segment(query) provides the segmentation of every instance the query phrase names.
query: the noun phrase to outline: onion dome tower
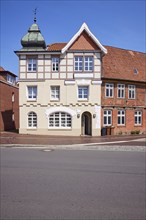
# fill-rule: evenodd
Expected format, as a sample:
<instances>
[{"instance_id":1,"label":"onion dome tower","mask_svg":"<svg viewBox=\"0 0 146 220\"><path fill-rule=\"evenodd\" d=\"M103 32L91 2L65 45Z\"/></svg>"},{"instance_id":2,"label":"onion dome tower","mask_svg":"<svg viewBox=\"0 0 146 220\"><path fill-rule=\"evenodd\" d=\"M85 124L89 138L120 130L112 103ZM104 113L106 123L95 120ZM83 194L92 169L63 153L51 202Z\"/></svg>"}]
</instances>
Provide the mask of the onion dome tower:
<instances>
[{"instance_id":1,"label":"onion dome tower","mask_svg":"<svg viewBox=\"0 0 146 220\"><path fill-rule=\"evenodd\" d=\"M46 44L43 36L42 35L40 30L36 22L36 16L34 19L34 22L29 29L27 34L23 36L21 40L21 44L23 48L22 50L27 51L35 51L33 50L37 51L44 50L46 49Z\"/></svg>"}]
</instances>

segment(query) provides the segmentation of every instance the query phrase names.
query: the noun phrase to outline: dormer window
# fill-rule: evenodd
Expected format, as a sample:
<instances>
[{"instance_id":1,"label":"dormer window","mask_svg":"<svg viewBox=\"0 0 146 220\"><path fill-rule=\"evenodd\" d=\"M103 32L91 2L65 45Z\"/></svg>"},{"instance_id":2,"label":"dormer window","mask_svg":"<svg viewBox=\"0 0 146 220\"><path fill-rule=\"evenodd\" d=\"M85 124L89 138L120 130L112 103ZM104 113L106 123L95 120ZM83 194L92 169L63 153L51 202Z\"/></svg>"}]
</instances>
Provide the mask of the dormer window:
<instances>
[{"instance_id":1,"label":"dormer window","mask_svg":"<svg viewBox=\"0 0 146 220\"><path fill-rule=\"evenodd\" d=\"M15 77L9 74L7 74L7 82L9 82L9 83L14 85L15 83Z\"/></svg>"},{"instance_id":2,"label":"dormer window","mask_svg":"<svg viewBox=\"0 0 146 220\"><path fill-rule=\"evenodd\" d=\"M27 67L27 71L30 72L36 72L37 68L37 62L36 58L29 58L28 60Z\"/></svg>"}]
</instances>

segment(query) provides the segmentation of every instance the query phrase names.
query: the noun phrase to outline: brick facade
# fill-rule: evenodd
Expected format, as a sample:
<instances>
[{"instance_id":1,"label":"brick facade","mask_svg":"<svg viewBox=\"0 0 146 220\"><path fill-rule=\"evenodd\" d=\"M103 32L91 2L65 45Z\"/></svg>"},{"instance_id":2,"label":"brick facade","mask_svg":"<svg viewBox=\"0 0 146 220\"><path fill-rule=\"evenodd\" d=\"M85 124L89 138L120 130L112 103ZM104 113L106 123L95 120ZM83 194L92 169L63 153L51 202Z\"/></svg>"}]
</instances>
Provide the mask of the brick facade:
<instances>
[{"instance_id":1,"label":"brick facade","mask_svg":"<svg viewBox=\"0 0 146 220\"><path fill-rule=\"evenodd\" d=\"M118 134L126 134L142 133L146 133L146 89L145 85L146 81L146 70L145 66L146 54L138 52L125 50L117 48L107 47L108 51L107 55L103 59L102 85L101 92L102 96L101 101L102 102L101 121L102 127L105 127L109 125L105 125L106 119L107 109L111 115L111 124L109 123L113 128L111 133ZM124 117L123 115L125 121L123 125L118 125L118 112L119 110L123 111ZM108 97L108 94L106 94L106 89L109 84L113 86L112 97ZM124 93L123 97L119 97L118 92L118 85L123 85L124 89ZM129 86L132 86L134 89L134 97L129 97ZM139 119L141 123L136 123L136 113L140 114Z\"/></svg>"},{"instance_id":2,"label":"brick facade","mask_svg":"<svg viewBox=\"0 0 146 220\"><path fill-rule=\"evenodd\" d=\"M18 129L19 127L19 96L19 90L18 86L14 85L11 84L6 81L7 77L6 78L7 73L10 74L12 73L5 71L3 73L0 71L1 78L0 79L0 131L13 130Z\"/></svg>"}]
</instances>

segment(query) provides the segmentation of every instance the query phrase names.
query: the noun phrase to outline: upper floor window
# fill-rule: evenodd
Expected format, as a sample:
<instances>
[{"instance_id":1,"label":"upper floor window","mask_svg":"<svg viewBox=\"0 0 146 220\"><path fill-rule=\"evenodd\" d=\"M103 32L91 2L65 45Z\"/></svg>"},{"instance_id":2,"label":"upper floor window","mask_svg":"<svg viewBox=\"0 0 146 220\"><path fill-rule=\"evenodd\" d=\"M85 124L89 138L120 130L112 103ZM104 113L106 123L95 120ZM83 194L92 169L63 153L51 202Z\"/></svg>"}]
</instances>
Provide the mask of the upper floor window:
<instances>
[{"instance_id":1,"label":"upper floor window","mask_svg":"<svg viewBox=\"0 0 146 220\"><path fill-rule=\"evenodd\" d=\"M125 111L123 110L118 110L118 125L125 125Z\"/></svg>"},{"instance_id":2,"label":"upper floor window","mask_svg":"<svg viewBox=\"0 0 146 220\"><path fill-rule=\"evenodd\" d=\"M84 61L84 70L87 71L93 71L93 57L91 56L85 56Z\"/></svg>"},{"instance_id":3,"label":"upper floor window","mask_svg":"<svg viewBox=\"0 0 146 220\"><path fill-rule=\"evenodd\" d=\"M123 84L118 84L117 87L117 97L120 98L125 98L125 85Z\"/></svg>"},{"instance_id":4,"label":"upper floor window","mask_svg":"<svg viewBox=\"0 0 146 220\"><path fill-rule=\"evenodd\" d=\"M135 111L135 125L141 125L142 123L142 112L140 111Z\"/></svg>"},{"instance_id":5,"label":"upper floor window","mask_svg":"<svg viewBox=\"0 0 146 220\"><path fill-rule=\"evenodd\" d=\"M89 95L89 91L87 90L89 90L88 86L79 86L78 89L78 99L83 100L87 100Z\"/></svg>"},{"instance_id":6,"label":"upper floor window","mask_svg":"<svg viewBox=\"0 0 146 220\"><path fill-rule=\"evenodd\" d=\"M135 85L128 85L128 98L131 99L135 99Z\"/></svg>"},{"instance_id":7,"label":"upper floor window","mask_svg":"<svg viewBox=\"0 0 146 220\"><path fill-rule=\"evenodd\" d=\"M71 128L72 119L70 115L64 112L56 112L54 113L49 115L49 127L52 128Z\"/></svg>"},{"instance_id":8,"label":"upper floor window","mask_svg":"<svg viewBox=\"0 0 146 220\"><path fill-rule=\"evenodd\" d=\"M107 126L111 125L112 123L112 111L110 110L104 110L104 125Z\"/></svg>"},{"instance_id":9,"label":"upper floor window","mask_svg":"<svg viewBox=\"0 0 146 220\"><path fill-rule=\"evenodd\" d=\"M75 56L74 61L74 70L77 71L86 71L84 72L89 71L93 71L93 56L83 56L85 57L81 56Z\"/></svg>"},{"instance_id":10,"label":"upper floor window","mask_svg":"<svg viewBox=\"0 0 146 220\"><path fill-rule=\"evenodd\" d=\"M58 86L51 86L51 100L59 100L60 96L60 87Z\"/></svg>"},{"instance_id":11,"label":"upper floor window","mask_svg":"<svg viewBox=\"0 0 146 220\"><path fill-rule=\"evenodd\" d=\"M27 62L27 71L32 72L36 72L37 68L37 60L34 58L29 58Z\"/></svg>"},{"instance_id":12,"label":"upper floor window","mask_svg":"<svg viewBox=\"0 0 146 220\"><path fill-rule=\"evenodd\" d=\"M52 60L52 71L54 71L58 72L59 70L59 58L57 57L53 57Z\"/></svg>"},{"instance_id":13,"label":"upper floor window","mask_svg":"<svg viewBox=\"0 0 146 220\"><path fill-rule=\"evenodd\" d=\"M36 100L37 96L37 86L28 86L27 89L27 99L30 100Z\"/></svg>"},{"instance_id":14,"label":"upper floor window","mask_svg":"<svg viewBox=\"0 0 146 220\"><path fill-rule=\"evenodd\" d=\"M15 77L9 74L7 74L7 82L12 83L10 84L15 84Z\"/></svg>"},{"instance_id":15,"label":"upper floor window","mask_svg":"<svg viewBox=\"0 0 146 220\"><path fill-rule=\"evenodd\" d=\"M112 98L114 94L113 95L114 91L114 85L109 83L106 83L105 86L105 97L107 97Z\"/></svg>"},{"instance_id":16,"label":"upper floor window","mask_svg":"<svg viewBox=\"0 0 146 220\"><path fill-rule=\"evenodd\" d=\"M37 114L34 112L29 112L28 115L28 128L36 128L37 126Z\"/></svg>"},{"instance_id":17,"label":"upper floor window","mask_svg":"<svg viewBox=\"0 0 146 220\"><path fill-rule=\"evenodd\" d=\"M75 67L75 71L82 71L83 69L83 57L81 56L76 56L75 59L75 64L74 62Z\"/></svg>"}]
</instances>

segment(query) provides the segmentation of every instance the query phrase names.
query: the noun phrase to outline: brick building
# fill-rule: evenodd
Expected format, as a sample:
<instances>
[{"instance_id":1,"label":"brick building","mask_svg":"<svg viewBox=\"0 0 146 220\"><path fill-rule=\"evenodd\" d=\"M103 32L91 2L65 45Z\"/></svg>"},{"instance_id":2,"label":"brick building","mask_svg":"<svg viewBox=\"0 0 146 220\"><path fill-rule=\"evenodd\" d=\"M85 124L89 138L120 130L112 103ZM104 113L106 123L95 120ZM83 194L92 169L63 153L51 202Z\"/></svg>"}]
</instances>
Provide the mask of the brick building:
<instances>
[{"instance_id":1,"label":"brick building","mask_svg":"<svg viewBox=\"0 0 146 220\"><path fill-rule=\"evenodd\" d=\"M19 89L17 85L16 84L16 75L10 72L5 70L1 67L0 68L0 131L13 130L18 129L19 127L19 104L18 106L19 100Z\"/></svg>"},{"instance_id":2,"label":"brick building","mask_svg":"<svg viewBox=\"0 0 146 220\"><path fill-rule=\"evenodd\" d=\"M114 134L125 134L139 132L143 133L146 132L146 54L144 53L128 50L116 48L109 46L105 46L108 52L103 58L102 67L102 100L101 98L102 114L102 127L113 126Z\"/></svg>"}]
</instances>

